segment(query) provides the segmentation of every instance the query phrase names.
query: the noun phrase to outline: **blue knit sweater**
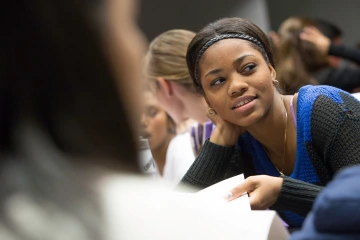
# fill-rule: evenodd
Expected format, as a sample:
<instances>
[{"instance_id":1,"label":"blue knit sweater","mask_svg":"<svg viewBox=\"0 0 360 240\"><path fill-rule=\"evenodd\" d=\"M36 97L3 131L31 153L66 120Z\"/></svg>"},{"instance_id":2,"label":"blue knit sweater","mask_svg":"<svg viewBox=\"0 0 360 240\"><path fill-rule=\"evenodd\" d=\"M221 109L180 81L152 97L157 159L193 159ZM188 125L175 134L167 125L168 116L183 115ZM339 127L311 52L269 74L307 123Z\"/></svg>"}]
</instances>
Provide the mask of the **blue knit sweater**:
<instances>
[{"instance_id":1,"label":"blue knit sweater","mask_svg":"<svg viewBox=\"0 0 360 240\"><path fill-rule=\"evenodd\" d=\"M326 87L316 87L306 86L301 88L298 95L297 106L297 144L296 161L294 170L290 177L302 181L315 184L320 184L319 178L310 159L304 144L312 140L311 133L311 115L313 104L317 95L322 94L329 97L338 103L340 95L336 94L332 94L334 90L339 91L335 89ZM255 173L259 175L281 176L278 171L269 158L264 149L263 145L248 133L245 133L240 137L238 145L239 150L251 155L253 160ZM298 228L300 226L305 218L289 211L284 211L284 213L287 217L287 223Z\"/></svg>"},{"instance_id":2,"label":"blue knit sweater","mask_svg":"<svg viewBox=\"0 0 360 240\"><path fill-rule=\"evenodd\" d=\"M292 227L299 227L310 210L315 198L322 189L333 177L336 172L344 167L360 163L360 152L357 147L360 140L360 103L349 94L339 89L327 86L305 86L299 90L297 102L297 137L296 160L294 170L291 176L284 177L283 185L278 200L271 208L278 211L279 215ZM217 145L207 141L194 163L181 182L200 188L204 188L229 177L243 173L247 176L264 174L272 176L279 176L279 173L268 157L262 145L248 133L244 133L239 139L237 149Z\"/></svg>"}]
</instances>

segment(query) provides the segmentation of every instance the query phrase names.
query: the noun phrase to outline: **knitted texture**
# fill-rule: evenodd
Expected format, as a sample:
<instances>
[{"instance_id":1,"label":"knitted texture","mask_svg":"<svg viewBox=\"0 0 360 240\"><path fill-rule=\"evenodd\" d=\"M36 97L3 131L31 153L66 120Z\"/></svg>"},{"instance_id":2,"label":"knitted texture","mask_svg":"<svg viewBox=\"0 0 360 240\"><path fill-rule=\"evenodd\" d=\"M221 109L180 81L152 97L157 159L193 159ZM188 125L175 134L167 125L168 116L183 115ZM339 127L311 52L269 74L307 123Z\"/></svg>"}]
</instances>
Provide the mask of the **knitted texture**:
<instances>
[{"instance_id":1,"label":"knitted texture","mask_svg":"<svg viewBox=\"0 0 360 240\"><path fill-rule=\"evenodd\" d=\"M201 161L202 164L195 163L191 166L181 182L192 186L196 188L201 189L205 188L218 182L225 179L224 177L227 166L234 155L235 149L234 147L225 147L216 145L207 140L204 144L202 149L196 159L206 159L205 161ZM211 183L209 186L209 181Z\"/></svg>"},{"instance_id":2,"label":"knitted texture","mask_svg":"<svg viewBox=\"0 0 360 240\"><path fill-rule=\"evenodd\" d=\"M354 97L339 89L327 86L305 86L299 90L297 105L297 142L296 161L293 173L288 177L284 177L283 185L277 201L271 208L278 211L279 215L292 227L300 227L304 217L310 211L315 198L325 185L333 178L334 174L342 168L360 163L360 153L358 146L360 139L360 103ZM278 172L269 159L260 143L249 134L245 133L239 139L238 146L239 152L213 144L207 141L202 150L187 174L183 177L183 182L203 188L232 176L243 173L247 176L258 174L265 174L273 176L279 176ZM191 184L195 182L200 184Z\"/></svg>"}]
</instances>

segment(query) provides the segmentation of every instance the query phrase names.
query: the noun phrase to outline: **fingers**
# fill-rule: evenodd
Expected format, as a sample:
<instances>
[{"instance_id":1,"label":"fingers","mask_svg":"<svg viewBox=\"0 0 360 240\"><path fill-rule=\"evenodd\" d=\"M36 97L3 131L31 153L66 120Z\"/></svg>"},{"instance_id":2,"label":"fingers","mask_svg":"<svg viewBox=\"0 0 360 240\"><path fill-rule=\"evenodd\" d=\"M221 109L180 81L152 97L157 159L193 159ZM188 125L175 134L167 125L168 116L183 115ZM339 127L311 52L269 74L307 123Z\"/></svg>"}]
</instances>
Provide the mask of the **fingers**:
<instances>
[{"instance_id":1,"label":"fingers","mask_svg":"<svg viewBox=\"0 0 360 240\"><path fill-rule=\"evenodd\" d=\"M274 45L277 46L279 43L279 38L278 34L274 31L270 31L269 33L269 37L270 37Z\"/></svg>"},{"instance_id":2,"label":"fingers","mask_svg":"<svg viewBox=\"0 0 360 240\"><path fill-rule=\"evenodd\" d=\"M300 37L301 39L307 41L311 42L315 42L316 40L316 32L313 31L315 30L309 27L307 27L301 32Z\"/></svg>"},{"instance_id":3,"label":"fingers","mask_svg":"<svg viewBox=\"0 0 360 240\"><path fill-rule=\"evenodd\" d=\"M317 40L317 37L321 37L323 36L321 32L316 28L312 26L307 26L309 27L305 27L300 35L300 38L304 40L307 40L313 42Z\"/></svg>"},{"instance_id":4,"label":"fingers","mask_svg":"<svg viewBox=\"0 0 360 240\"><path fill-rule=\"evenodd\" d=\"M230 201L242 196L245 194L249 193L247 192L252 192L255 188L256 190L257 184L256 177L248 177L248 178L244 180L244 182L240 184L236 187L234 188L230 191L224 196L226 200Z\"/></svg>"},{"instance_id":5,"label":"fingers","mask_svg":"<svg viewBox=\"0 0 360 240\"><path fill-rule=\"evenodd\" d=\"M263 175L258 175L256 188L249 194L249 201L252 210L264 210L275 204L279 196L282 186L283 182L283 178L279 177L274 177Z\"/></svg>"},{"instance_id":6,"label":"fingers","mask_svg":"<svg viewBox=\"0 0 360 240\"><path fill-rule=\"evenodd\" d=\"M265 207L263 202L261 202L261 196L259 196L259 192L257 191L255 191L250 194L249 195L249 202L252 210L264 210L268 207Z\"/></svg>"},{"instance_id":7,"label":"fingers","mask_svg":"<svg viewBox=\"0 0 360 240\"><path fill-rule=\"evenodd\" d=\"M320 32L317 28L312 26L309 26L304 28L300 35L300 38L303 40L305 40L316 43L315 42L321 38L321 39L328 38Z\"/></svg>"},{"instance_id":8,"label":"fingers","mask_svg":"<svg viewBox=\"0 0 360 240\"><path fill-rule=\"evenodd\" d=\"M327 53L330 45L330 39L328 38L320 32L317 28L313 27L305 27L302 32L301 31L300 37L302 40L307 41L313 44L315 44L322 53L325 54Z\"/></svg>"}]
</instances>

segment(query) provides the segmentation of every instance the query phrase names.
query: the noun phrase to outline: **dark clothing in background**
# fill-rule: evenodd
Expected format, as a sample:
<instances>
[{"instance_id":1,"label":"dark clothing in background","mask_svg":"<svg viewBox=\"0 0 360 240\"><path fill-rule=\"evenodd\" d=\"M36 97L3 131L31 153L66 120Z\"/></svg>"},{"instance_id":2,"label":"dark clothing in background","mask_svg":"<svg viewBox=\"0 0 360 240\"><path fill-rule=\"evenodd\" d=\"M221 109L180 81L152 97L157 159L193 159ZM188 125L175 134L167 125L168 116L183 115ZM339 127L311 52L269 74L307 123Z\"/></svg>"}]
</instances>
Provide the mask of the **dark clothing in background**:
<instances>
[{"instance_id":1,"label":"dark clothing in background","mask_svg":"<svg viewBox=\"0 0 360 240\"><path fill-rule=\"evenodd\" d=\"M338 69L332 67L328 67L318 72L314 77L315 77L321 85L328 85L336 87L348 92L352 92L356 88L360 87L360 68L354 68L345 67ZM329 48L328 54L346 59L352 61L357 64L360 64L360 51L346 46L340 45L331 44Z\"/></svg>"}]
</instances>

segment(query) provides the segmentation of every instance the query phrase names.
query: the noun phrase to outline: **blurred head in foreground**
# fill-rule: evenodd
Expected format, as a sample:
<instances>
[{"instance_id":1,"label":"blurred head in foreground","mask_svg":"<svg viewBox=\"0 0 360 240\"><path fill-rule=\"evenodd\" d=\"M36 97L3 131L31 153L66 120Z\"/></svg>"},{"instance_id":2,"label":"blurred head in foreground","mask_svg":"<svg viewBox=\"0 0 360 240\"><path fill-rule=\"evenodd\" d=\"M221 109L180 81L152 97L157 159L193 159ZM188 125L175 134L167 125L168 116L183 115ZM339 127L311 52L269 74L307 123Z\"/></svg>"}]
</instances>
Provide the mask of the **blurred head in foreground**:
<instances>
[{"instance_id":1,"label":"blurred head in foreground","mask_svg":"<svg viewBox=\"0 0 360 240\"><path fill-rule=\"evenodd\" d=\"M137 0L78 1L56 0L22 0L16 2L6 1L1 9L1 28L3 32L0 42L1 59L0 64L0 174L2 181L0 203L0 226L8 229L7 234L17 239L38 239L37 233L45 239L58 235L68 239L98 239L100 232L96 194L93 185L98 176L109 171L137 172L137 150L136 141L142 101L140 92L141 78L138 70L144 47L143 37L135 23ZM30 213L25 217L19 213ZM29 231L38 227L40 231ZM31 222L25 221L30 216Z\"/></svg>"}]
</instances>

